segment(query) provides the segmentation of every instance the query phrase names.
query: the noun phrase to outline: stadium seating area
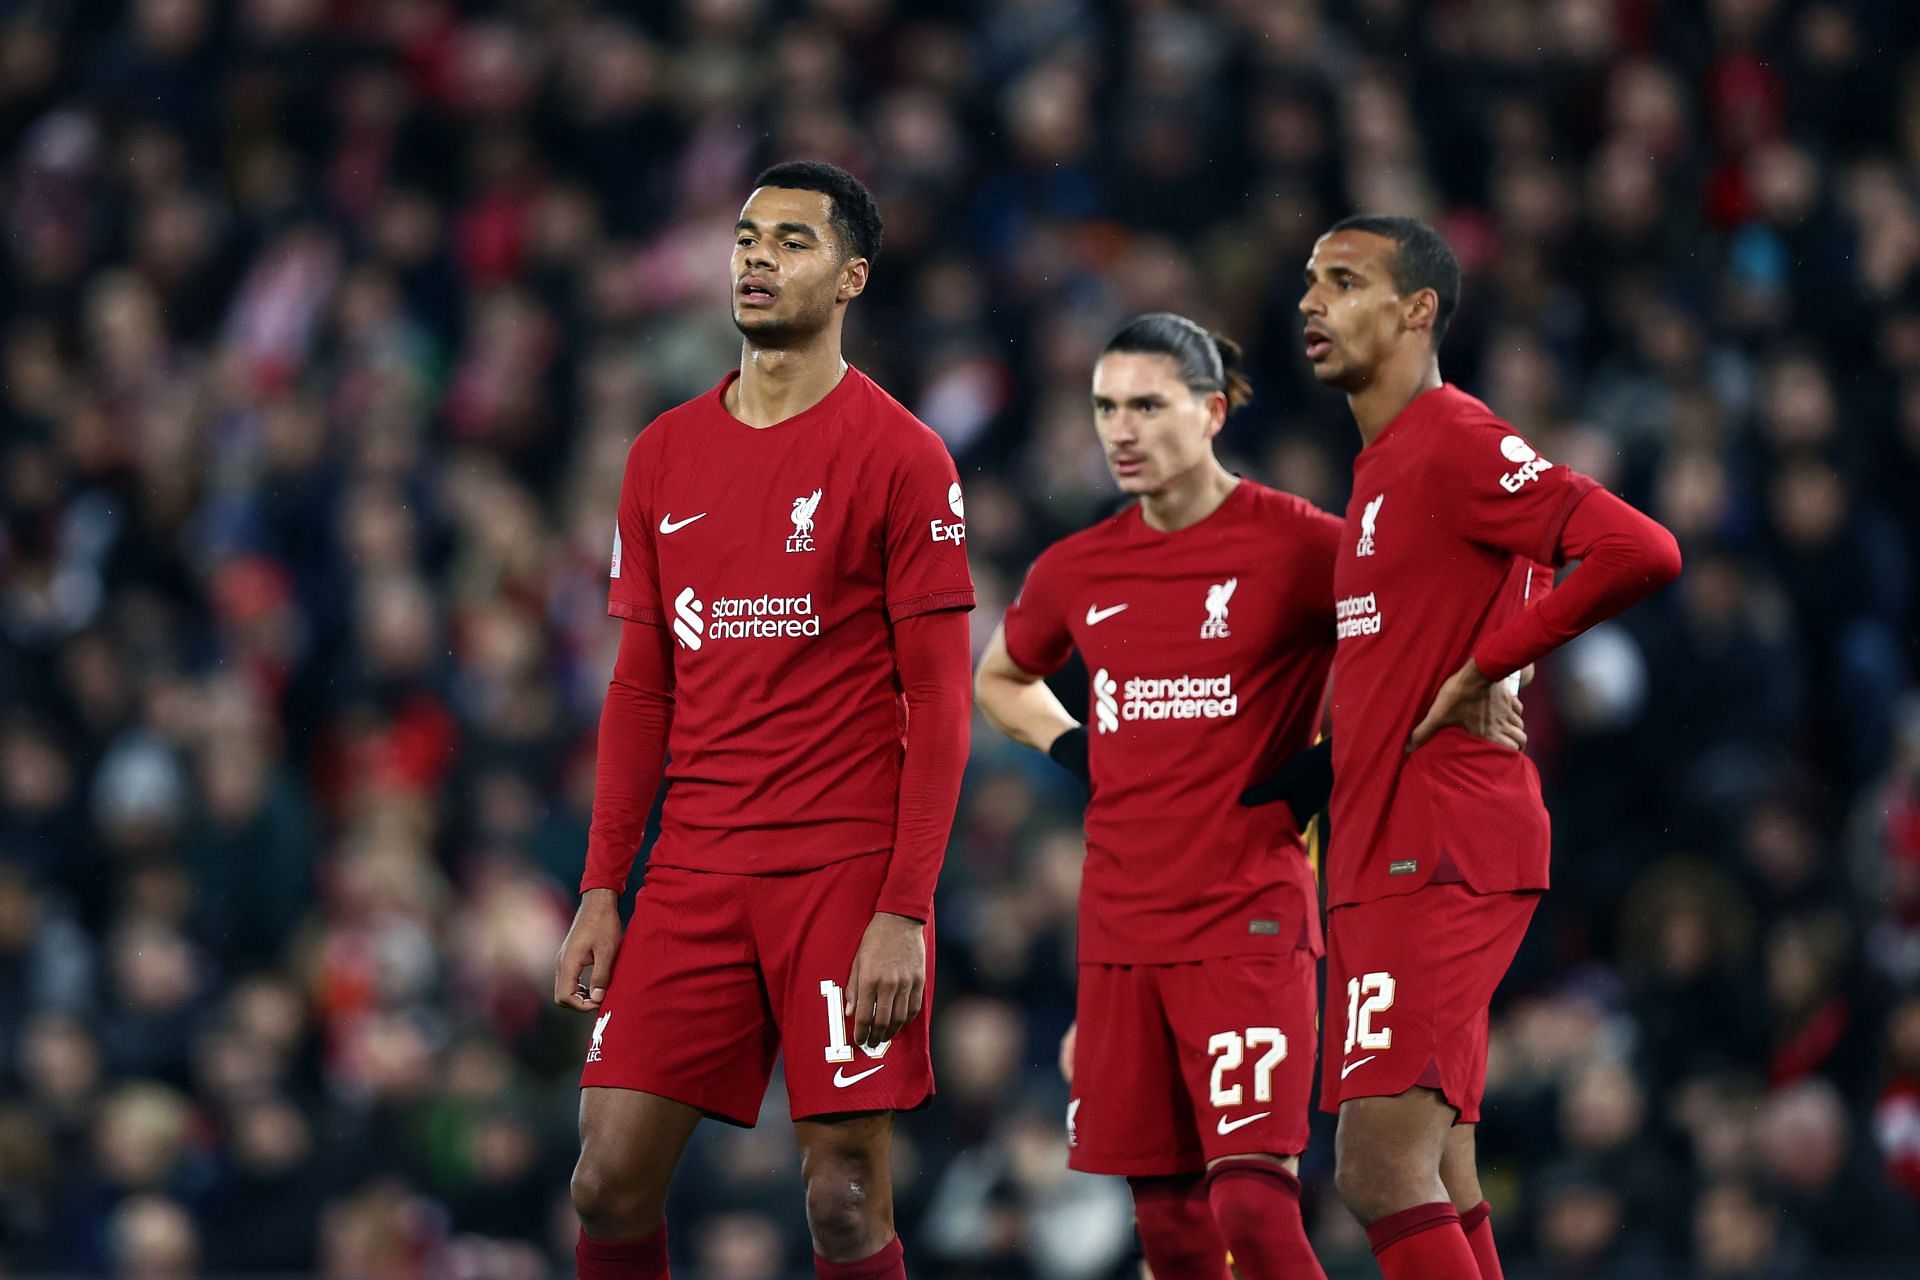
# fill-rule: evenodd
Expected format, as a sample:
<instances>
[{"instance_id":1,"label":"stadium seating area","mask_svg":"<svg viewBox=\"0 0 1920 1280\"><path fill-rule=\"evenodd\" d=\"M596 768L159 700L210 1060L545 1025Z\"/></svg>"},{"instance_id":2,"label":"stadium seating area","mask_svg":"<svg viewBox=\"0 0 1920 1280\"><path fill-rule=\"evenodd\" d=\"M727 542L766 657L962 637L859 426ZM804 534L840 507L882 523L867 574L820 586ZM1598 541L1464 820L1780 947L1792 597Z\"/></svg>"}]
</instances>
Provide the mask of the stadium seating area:
<instances>
[{"instance_id":1,"label":"stadium seating area","mask_svg":"<svg viewBox=\"0 0 1920 1280\"><path fill-rule=\"evenodd\" d=\"M603 613L616 484L628 442L655 411L707 388L737 359L723 267L732 220L758 165L797 156L846 164L881 197L888 241L849 326L850 356L942 433L962 468L984 639L1036 550L1112 504L1085 397L1093 355L1119 321L1146 308L1190 313L1247 344L1257 396L1222 438L1237 467L1340 510L1356 437L1340 397L1314 387L1298 351L1298 272L1318 230L1353 209L1427 216L1458 250L1469 284L1442 366L1563 462L1599 477L1675 530L1689 559L1676 588L1549 662L1527 703L1556 825L1556 883L1498 1004L1483 1155L1511 1277L1910 1277L1920 1245L1920 653L1920 8L1900 0L667 0L633 5L567 0L76 0L0 7L0 1181L0 1271L162 1279L192 1274L527 1280L566 1273L576 1070L591 1021L549 1004L591 804L593 729L618 630ZM936 1103L901 1124L899 1215L914 1275L1079 1280L1125 1275L1134 1255L1124 1185L1067 1173L1056 1045L1072 1014L1078 795L1047 760L980 731L941 891ZM702 1132L671 1205L677 1273L698 1280L810 1276L792 1143L777 1088L759 1129ZM1306 1159L1310 1227L1332 1276L1372 1275L1364 1238L1333 1195L1329 1128Z\"/></svg>"}]
</instances>

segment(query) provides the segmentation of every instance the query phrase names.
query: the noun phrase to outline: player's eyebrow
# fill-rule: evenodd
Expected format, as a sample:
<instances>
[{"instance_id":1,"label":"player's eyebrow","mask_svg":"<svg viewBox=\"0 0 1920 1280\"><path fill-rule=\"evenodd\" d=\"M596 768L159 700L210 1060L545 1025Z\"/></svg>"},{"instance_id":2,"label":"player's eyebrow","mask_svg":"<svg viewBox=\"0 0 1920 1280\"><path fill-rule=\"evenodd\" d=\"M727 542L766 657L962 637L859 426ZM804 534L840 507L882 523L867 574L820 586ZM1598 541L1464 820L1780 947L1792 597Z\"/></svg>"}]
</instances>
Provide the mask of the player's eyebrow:
<instances>
[{"instance_id":1,"label":"player's eyebrow","mask_svg":"<svg viewBox=\"0 0 1920 1280\"><path fill-rule=\"evenodd\" d=\"M781 235L798 235L817 241L821 239L820 233L811 225L799 222L784 221L774 225L773 231ZM747 231L759 233L759 226L749 219L742 218L736 223L736 231Z\"/></svg>"},{"instance_id":2,"label":"player's eyebrow","mask_svg":"<svg viewBox=\"0 0 1920 1280\"><path fill-rule=\"evenodd\" d=\"M1343 277L1357 280L1361 278L1359 274L1346 266L1335 264L1327 268L1326 274L1329 279L1335 279ZM1309 286L1316 282L1317 274L1313 267L1309 266L1303 270L1303 281Z\"/></svg>"}]
</instances>

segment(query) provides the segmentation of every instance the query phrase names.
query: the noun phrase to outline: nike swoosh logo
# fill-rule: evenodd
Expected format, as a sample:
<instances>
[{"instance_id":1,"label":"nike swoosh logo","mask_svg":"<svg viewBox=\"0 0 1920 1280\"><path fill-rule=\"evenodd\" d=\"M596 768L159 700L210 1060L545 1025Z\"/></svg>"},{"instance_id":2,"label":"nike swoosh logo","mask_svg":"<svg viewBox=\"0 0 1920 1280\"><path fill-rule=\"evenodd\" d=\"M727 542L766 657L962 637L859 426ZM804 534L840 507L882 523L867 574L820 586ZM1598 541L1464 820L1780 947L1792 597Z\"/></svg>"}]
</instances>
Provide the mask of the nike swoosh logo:
<instances>
[{"instance_id":1,"label":"nike swoosh logo","mask_svg":"<svg viewBox=\"0 0 1920 1280\"><path fill-rule=\"evenodd\" d=\"M1370 1055L1342 1067L1341 1076L1343 1080L1355 1070L1373 1060L1378 1055Z\"/></svg>"},{"instance_id":2,"label":"nike swoosh logo","mask_svg":"<svg viewBox=\"0 0 1920 1280\"><path fill-rule=\"evenodd\" d=\"M1104 609L1099 609L1093 605L1089 606L1086 617L1086 625L1093 626L1127 609L1129 605L1124 603Z\"/></svg>"},{"instance_id":3,"label":"nike swoosh logo","mask_svg":"<svg viewBox=\"0 0 1920 1280\"><path fill-rule=\"evenodd\" d=\"M671 534L705 517L707 513L703 512L695 516L676 522L672 520L670 513L664 514L659 526L659 532L664 535Z\"/></svg>"},{"instance_id":4,"label":"nike swoosh logo","mask_svg":"<svg viewBox=\"0 0 1920 1280\"><path fill-rule=\"evenodd\" d=\"M1269 1111L1253 1114L1230 1122L1224 1115L1218 1119L1217 1131L1220 1136L1225 1136L1247 1125L1273 1114Z\"/></svg>"},{"instance_id":5,"label":"nike swoosh logo","mask_svg":"<svg viewBox=\"0 0 1920 1280\"><path fill-rule=\"evenodd\" d=\"M846 1088L884 1069L884 1063L851 1076L844 1075L844 1068L837 1069L832 1079L836 1088Z\"/></svg>"}]
</instances>

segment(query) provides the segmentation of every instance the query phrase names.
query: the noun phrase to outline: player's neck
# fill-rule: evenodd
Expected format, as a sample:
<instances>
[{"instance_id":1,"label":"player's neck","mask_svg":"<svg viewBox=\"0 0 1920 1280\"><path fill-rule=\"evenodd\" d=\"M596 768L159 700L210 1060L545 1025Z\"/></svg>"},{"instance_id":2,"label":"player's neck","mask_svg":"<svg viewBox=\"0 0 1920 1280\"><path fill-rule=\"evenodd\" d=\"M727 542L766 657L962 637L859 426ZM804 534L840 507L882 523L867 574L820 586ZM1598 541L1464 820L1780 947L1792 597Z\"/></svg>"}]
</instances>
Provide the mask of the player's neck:
<instances>
[{"instance_id":1,"label":"player's neck","mask_svg":"<svg viewBox=\"0 0 1920 1280\"><path fill-rule=\"evenodd\" d=\"M791 418L817 405L839 384L848 367L841 354L837 330L823 331L817 341L795 348L760 348L749 342L743 344L740 376L726 391L725 402L728 413L751 427L766 428Z\"/></svg>"},{"instance_id":2,"label":"player's neck","mask_svg":"<svg viewBox=\"0 0 1920 1280\"><path fill-rule=\"evenodd\" d=\"M1159 492L1143 494L1140 502L1142 518L1149 527L1161 532L1174 532L1198 523L1214 513L1240 483L1239 478L1228 472L1213 457Z\"/></svg>"},{"instance_id":3,"label":"player's neck","mask_svg":"<svg viewBox=\"0 0 1920 1280\"><path fill-rule=\"evenodd\" d=\"M1389 364L1381 369L1380 374L1364 387L1349 393L1348 401L1365 445L1371 445L1400 412L1418 396L1443 385L1436 356L1430 356L1420 363L1408 362L1403 368Z\"/></svg>"}]
</instances>

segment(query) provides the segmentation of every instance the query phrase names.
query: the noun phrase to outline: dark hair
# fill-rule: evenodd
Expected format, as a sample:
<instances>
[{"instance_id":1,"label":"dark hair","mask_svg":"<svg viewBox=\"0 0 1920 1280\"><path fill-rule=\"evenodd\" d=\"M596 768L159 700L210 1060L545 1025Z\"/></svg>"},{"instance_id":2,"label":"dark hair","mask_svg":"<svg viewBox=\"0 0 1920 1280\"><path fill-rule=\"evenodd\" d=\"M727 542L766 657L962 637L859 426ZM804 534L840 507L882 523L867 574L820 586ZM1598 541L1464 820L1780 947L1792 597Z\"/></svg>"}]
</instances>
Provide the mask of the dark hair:
<instances>
[{"instance_id":1,"label":"dark hair","mask_svg":"<svg viewBox=\"0 0 1920 1280\"><path fill-rule=\"evenodd\" d=\"M787 161L768 167L755 179L754 188L769 187L816 191L830 196L831 205L830 221L847 257L877 258L882 242L882 219L872 195L865 185L847 171L828 163L813 161Z\"/></svg>"},{"instance_id":2,"label":"dark hair","mask_svg":"<svg viewBox=\"0 0 1920 1280\"><path fill-rule=\"evenodd\" d=\"M1461 291L1461 273L1458 261L1444 239L1429 225L1417 219L1395 216L1358 215L1341 220L1328 233L1350 230L1379 236L1395 241L1396 249L1388 267L1396 289L1404 296L1431 287L1439 300L1433 330L1433 344L1438 346L1459 303Z\"/></svg>"},{"instance_id":3,"label":"dark hair","mask_svg":"<svg viewBox=\"0 0 1920 1280\"><path fill-rule=\"evenodd\" d=\"M1254 389L1242 371L1242 349L1239 344L1183 316L1168 312L1155 312L1135 317L1110 339L1101 354L1120 352L1169 355L1175 362L1183 384L1200 394L1225 393L1230 411L1250 401Z\"/></svg>"}]
</instances>

